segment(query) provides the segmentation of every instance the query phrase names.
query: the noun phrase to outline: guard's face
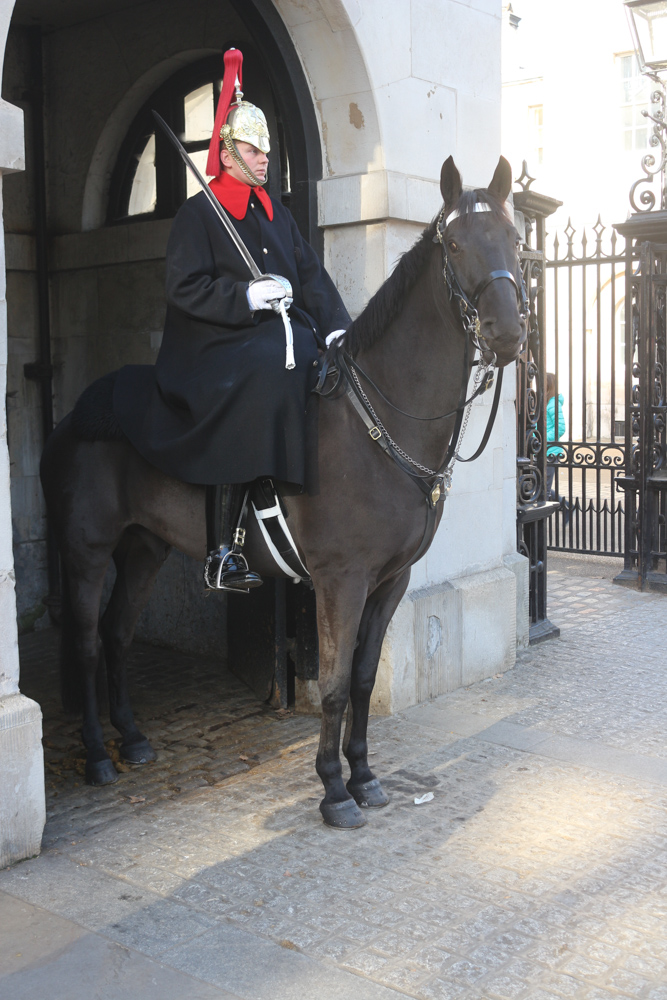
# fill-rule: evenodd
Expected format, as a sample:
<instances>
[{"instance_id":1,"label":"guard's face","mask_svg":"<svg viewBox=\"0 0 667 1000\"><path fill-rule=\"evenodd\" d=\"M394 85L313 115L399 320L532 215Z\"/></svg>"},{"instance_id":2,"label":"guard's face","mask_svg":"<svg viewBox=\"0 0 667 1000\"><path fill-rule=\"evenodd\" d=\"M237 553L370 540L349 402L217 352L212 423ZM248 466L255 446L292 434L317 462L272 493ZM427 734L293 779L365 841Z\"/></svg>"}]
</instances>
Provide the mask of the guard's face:
<instances>
[{"instance_id":1,"label":"guard's face","mask_svg":"<svg viewBox=\"0 0 667 1000\"><path fill-rule=\"evenodd\" d=\"M235 144L241 156L251 171L260 181L265 182L268 168L268 156L255 146L243 141L239 141ZM239 181L250 186L250 182L224 146L221 150L221 162L224 169Z\"/></svg>"}]
</instances>

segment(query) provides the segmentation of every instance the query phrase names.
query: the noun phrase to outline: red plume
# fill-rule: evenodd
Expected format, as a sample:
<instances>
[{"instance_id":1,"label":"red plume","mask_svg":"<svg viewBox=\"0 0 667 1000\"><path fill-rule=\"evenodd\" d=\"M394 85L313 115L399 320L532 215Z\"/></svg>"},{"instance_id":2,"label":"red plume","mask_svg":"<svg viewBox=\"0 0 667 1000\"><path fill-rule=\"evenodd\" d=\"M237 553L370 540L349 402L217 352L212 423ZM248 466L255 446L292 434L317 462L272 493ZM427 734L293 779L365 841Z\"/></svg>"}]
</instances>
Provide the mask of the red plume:
<instances>
[{"instance_id":1,"label":"red plume","mask_svg":"<svg viewBox=\"0 0 667 1000\"><path fill-rule=\"evenodd\" d=\"M242 69L243 55L239 49L230 49L224 53L224 63L225 67L222 87L216 113L212 137L210 142L206 167L206 175L216 177L221 174L220 152L220 130L226 121L235 91L235 84L238 76L239 88L242 89Z\"/></svg>"}]
</instances>

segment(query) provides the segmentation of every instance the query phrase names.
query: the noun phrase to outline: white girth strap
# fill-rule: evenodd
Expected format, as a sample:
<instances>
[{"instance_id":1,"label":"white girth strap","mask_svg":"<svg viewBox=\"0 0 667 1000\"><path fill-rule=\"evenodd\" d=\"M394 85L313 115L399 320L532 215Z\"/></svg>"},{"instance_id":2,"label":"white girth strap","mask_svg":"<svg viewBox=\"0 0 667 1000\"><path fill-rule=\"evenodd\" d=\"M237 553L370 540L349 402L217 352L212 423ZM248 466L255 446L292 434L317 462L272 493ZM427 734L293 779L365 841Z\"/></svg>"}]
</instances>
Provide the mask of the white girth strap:
<instances>
[{"instance_id":1,"label":"white girth strap","mask_svg":"<svg viewBox=\"0 0 667 1000\"><path fill-rule=\"evenodd\" d=\"M279 502L269 508L258 510L253 501L252 507L265 542L272 557L280 569L296 583L308 580L309 574L301 559L284 517ZM303 576L296 575L294 570L285 561L273 542L264 522L265 520L275 518L291 548L299 565L303 571Z\"/></svg>"}]
</instances>

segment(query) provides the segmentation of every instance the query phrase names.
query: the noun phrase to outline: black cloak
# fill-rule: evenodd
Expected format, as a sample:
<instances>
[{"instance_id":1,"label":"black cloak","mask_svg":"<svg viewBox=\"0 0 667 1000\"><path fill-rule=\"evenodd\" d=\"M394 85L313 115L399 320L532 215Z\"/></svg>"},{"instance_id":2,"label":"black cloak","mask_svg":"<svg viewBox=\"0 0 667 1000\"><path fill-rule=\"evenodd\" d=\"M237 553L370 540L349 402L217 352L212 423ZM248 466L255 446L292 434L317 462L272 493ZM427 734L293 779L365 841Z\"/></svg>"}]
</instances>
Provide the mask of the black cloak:
<instances>
[{"instance_id":1,"label":"black cloak","mask_svg":"<svg viewBox=\"0 0 667 1000\"><path fill-rule=\"evenodd\" d=\"M281 317L268 309L251 313L246 296L250 273L203 192L186 201L174 219L167 250L166 269L167 309L163 339L155 366L127 366L118 373L114 393L114 412L124 432L141 455L159 469L183 481L201 484L244 483L265 475L302 487L306 481L306 406L317 375L318 353L328 333L347 327L351 320L333 283L310 245L302 238L288 209L272 199L274 218L270 221L258 198L251 192L245 218L233 222L240 236L262 271L282 275L292 284L294 302L289 311L293 330L296 368L285 369L285 334Z\"/></svg>"}]
</instances>

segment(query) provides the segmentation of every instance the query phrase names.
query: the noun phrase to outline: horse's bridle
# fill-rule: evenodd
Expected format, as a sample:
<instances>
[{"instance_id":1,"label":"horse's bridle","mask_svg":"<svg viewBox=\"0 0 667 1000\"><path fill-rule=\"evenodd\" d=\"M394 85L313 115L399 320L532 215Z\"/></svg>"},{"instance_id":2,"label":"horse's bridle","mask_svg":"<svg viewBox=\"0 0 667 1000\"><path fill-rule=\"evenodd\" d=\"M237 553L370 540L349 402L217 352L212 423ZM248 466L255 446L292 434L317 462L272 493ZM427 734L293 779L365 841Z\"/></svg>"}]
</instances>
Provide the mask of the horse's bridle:
<instances>
[{"instance_id":1,"label":"horse's bridle","mask_svg":"<svg viewBox=\"0 0 667 1000\"><path fill-rule=\"evenodd\" d=\"M491 411L481 443L473 455L466 459L459 458L458 451L473 400L493 384L493 370L498 358L481 337L478 304L485 289L495 280L506 279L513 283L522 315L528 315L529 304L521 271L519 284L511 271L495 270L479 282L471 296L464 291L449 259L444 238L447 226L459 214L457 209L447 215L444 206L437 223L433 242L442 244L443 272L449 299L457 302L465 335L464 369L458 407L450 412L429 418L417 417L402 410L389 401L353 358L337 343L325 356L317 385L313 391L325 398L336 396L341 383L350 402L366 426L370 436L416 484L424 494L428 504L428 513L425 531L420 546L408 565L417 561L427 549L436 526L437 504L445 499L451 487L452 472L455 461L470 462L479 457L488 442L498 409L503 369L499 370ZM456 421L444 462L438 470L429 469L410 458L391 438L381 422L361 384L360 374L393 409L412 419L441 419L456 415ZM469 343L481 352L480 369L474 390L467 400L466 393L470 369ZM491 211L491 205L477 201L472 211ZM335 373L337 377L331 389L324 391L326 378Z\"/></svg>"},{"instance_id":2,"label":"horse's bridle","mask_svg":"<svg viewBox=\"0 0 667 1000\"><path fill-rule=\"evenodd\" d=\"M520 313L524 317L528 315L529 303L521 269L519 268L519 284L514 274L506 270L493 270L478 283L470 297L464 291L454 270L447 252L445 235L449 224L462 214L456 209L448 214L444 205L437 222L433 242L441 244L443 259L443 273L450 301L456 300L464 329L471 338L474 345L480 352L492 356L490 367L494 366L497 359L495 353L488 346L481 336L478 309L479 302L484 291L496 280L508 279L514 286ZM484 202L475 202L472 212L482 212L491 211L491 206Z\"/></svg>"}]
</instances>

